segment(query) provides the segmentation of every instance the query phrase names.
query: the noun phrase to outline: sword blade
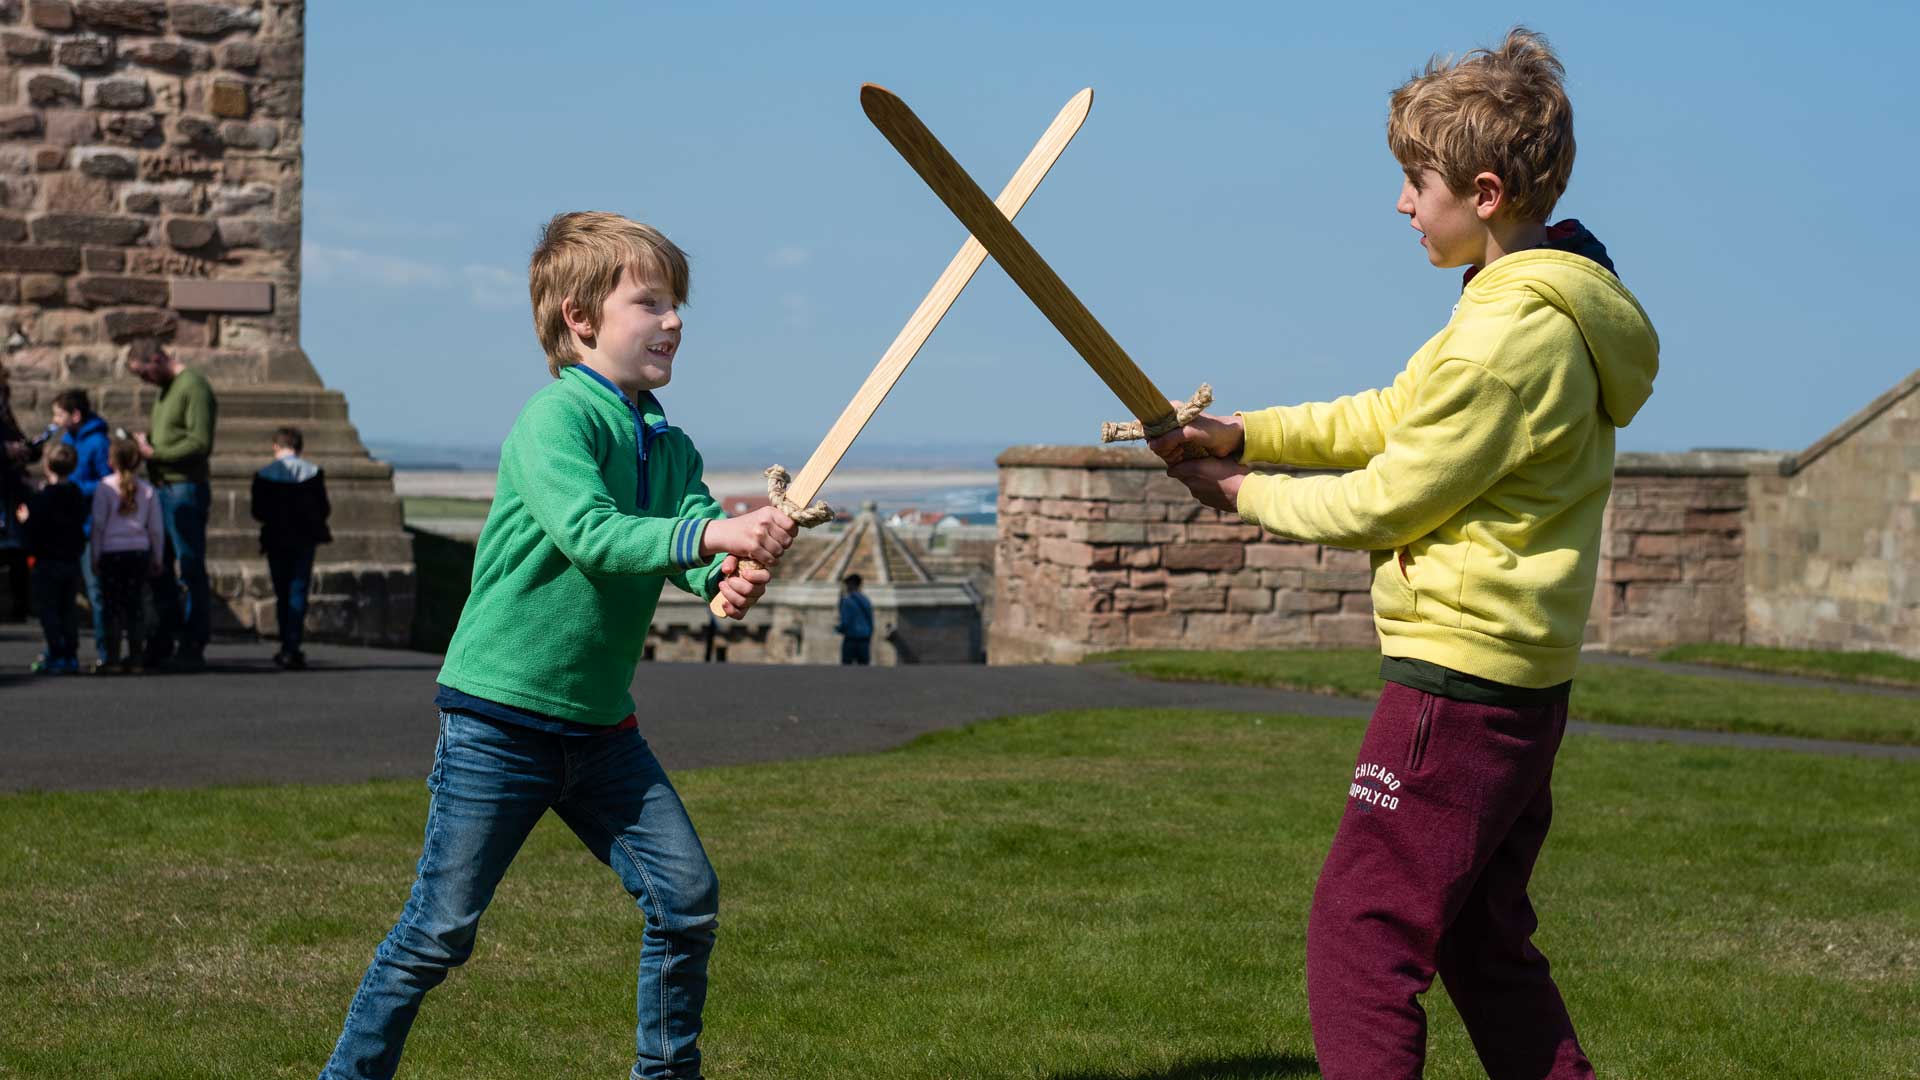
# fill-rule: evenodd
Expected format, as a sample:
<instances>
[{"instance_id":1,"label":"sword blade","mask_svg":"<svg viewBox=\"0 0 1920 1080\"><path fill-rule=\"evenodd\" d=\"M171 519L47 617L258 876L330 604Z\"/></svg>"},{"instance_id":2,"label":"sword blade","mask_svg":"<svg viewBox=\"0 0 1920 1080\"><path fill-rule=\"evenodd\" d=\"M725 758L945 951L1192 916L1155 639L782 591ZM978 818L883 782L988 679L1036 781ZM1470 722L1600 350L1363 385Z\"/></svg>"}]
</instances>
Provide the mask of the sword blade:
<instances>
[{"instance_id":1,"label":"sword blade","mask_svg":"<svg viewBox=\"0 0 1920 1080\"><path fill-rule=\"evenodd\" d=\"M861 431L986 258L987 250L970 235L903 327L788 488L788 498L802 506L812 503ZM1060 157L1089 114L1094 93L1087 87L1074 96L1058 113L995 202L997 212L1009 219L1019 212ZM716 596L708 606L716 616L725 616L724 603Z\"/></svg>"},{"instance_id":2,"label":"sword blade","mask_svg":"<svg viewBox=\"0 0 1920 1080\"><path fill-rule=\"evenodd\" d=\"M814 499L846 451L983 262L988 251L971 235L947 266L793 482L788 497L804 506ZM1014 174L993 206L1003 220L1012 218L1023 207L1071 141L1090 111L1094 91L1082 89L1063 107Z\"/></svg>"},{"instance_id":3,"label":"sword blade","mask_svg":"<svg viewBox=\"0 0 1920 1080\"><path fill-rule=\"evenodd\" d=\"M1039 309L1134 415L1147 423L1162 420L1174 412L1169 401L1086 308L1005 215L999 212L966 172L918 117L894 93L869 83L861 91L862 106L871 121Z\"/></svg>"}]
</instances>

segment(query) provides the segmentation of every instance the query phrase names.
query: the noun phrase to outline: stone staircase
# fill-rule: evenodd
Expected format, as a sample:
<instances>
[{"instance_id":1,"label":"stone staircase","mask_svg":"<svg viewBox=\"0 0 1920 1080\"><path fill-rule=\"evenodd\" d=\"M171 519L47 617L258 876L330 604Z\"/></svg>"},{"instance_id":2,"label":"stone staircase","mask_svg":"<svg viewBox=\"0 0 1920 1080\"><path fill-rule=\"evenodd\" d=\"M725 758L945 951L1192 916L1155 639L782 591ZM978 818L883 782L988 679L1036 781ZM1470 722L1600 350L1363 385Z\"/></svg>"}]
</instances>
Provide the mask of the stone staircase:
<instances>
[{"instance_id":1,"label":"stone staircase","mask_svg":"<svg viewBox=\"0 0 1920 1080\"><path fill-rule=\"evenodd\" d=\"M348 415L348 403L342 392L315 385L215 384L219 413L211 465L212 497L208 541L209 572L215 597L214 633L276 635L273 593L250 507L251 478L271 457L271 433L284 424L302 429L306 458L325 468L334 541L318 548L306 631L311 640L401 646L409 644L415 596L414 560L411 537L404 529L401 504L393 489L391 465L371 459ZM88 388L98 410L115 428L143 430L158 390L147 385L118 380ZM37 429L58 386L16 385L15 410L25 428Z\"/></svg>"}]
</instances>

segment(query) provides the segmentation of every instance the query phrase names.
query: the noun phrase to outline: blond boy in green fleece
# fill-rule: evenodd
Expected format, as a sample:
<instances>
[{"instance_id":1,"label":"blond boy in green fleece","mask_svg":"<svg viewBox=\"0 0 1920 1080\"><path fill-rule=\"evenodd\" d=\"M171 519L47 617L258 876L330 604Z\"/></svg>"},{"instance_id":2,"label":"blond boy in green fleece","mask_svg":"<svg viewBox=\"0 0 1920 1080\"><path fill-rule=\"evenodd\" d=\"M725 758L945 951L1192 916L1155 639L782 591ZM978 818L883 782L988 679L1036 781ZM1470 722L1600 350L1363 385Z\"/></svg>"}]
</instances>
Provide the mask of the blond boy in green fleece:
<instances>
[{"instance_id":1,"label":"blond boy in green fleece","mask_svg":"<svg viewBox=\"0 0 1920 1080\"><path fill-rule=\"evenodd\" d=\"M440 739L428 785L433 794L415 883L399 922L377 948L322 1078L391 1078L423 996L472 953L478 921L519 846L550 808L616 873L644 916L636 997L635 1080L691 1080L698 1077L707 963L718 923L718 883L686 810L642 736L630 688L660 590L667 582L707 600L719 596L731 617L742 615L763 592L769 572L739 567L741 558L772 566L793 540L794 521L775 507L728 520L702 482L701 456L684 433L668 424L652 391L668 384L680 344L689 277L685 255L656 230L610 213L557 215L544 230L529 268L535 323L555 381L532 397L503 444L495 499L477 546L471 591L439 677Z\"/></svg>"}]
</instances>

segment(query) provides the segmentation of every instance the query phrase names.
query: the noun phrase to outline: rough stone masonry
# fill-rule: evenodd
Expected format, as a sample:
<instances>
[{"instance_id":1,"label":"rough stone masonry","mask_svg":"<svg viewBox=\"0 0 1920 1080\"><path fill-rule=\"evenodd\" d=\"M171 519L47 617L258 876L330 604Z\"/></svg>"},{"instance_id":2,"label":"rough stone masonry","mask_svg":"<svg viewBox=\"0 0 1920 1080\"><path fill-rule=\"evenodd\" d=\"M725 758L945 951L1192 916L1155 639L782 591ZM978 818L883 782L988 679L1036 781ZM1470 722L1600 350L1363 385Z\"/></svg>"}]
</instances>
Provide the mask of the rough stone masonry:
<instances>
[{"instance_id":1,"label":"rough stone masonry","mask_svg":"<svg viewBox=\"0 0 1920 1080\"><path fill-rule=\"evenodd\" d=\"M414 589L412 556L387 466L371 460L348 419L344 396L324 387L299 345L304 4L295 0L166 3L159 0L0 0L0 332L22 426L38 428L55 393L70 386L88 389L108 421L131 430L142 427L155 393L125 372L126 342L138 336L160 336L175 355L210 378L221 400L209 556L217 595L216 629L273 631L273 603L247 507L249 473L265 459L270 430L289 422L306 431L308 455L328 469L337 541L320 552L308 632L318 639L403 644L410 628Z\"/></svg>"},{"instance_id":2,"label":"rough stone masonry","mask_svg":"<svg viewBox=\"0 0 1920 1080\"><path fill-rule=\"evenodd\" d=\"M1915 372L1798 456L1748 450L1620 454L1603 527L1598 579L1585 639L1593 647L1643 652L1694 641L1844 650L1876 649L1920 657L1920 653L1920 492L1920 372ZM1145 448L1016 447L1001 454L996 611L988 647L991 662L1074 661L1092 651L1123 648L1374 647L1368 554L1287 541L1200 506Z\"/></svg>"}]
</instances>

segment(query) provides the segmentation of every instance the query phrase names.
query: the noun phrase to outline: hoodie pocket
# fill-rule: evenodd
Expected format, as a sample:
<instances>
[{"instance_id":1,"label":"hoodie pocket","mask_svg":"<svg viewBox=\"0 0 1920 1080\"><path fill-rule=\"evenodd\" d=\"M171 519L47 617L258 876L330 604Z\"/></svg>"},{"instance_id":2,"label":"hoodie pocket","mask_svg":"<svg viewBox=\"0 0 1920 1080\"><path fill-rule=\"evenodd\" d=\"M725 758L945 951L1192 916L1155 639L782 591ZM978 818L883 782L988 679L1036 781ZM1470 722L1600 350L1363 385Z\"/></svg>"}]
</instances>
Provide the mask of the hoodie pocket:
<instances>
[{"instance_id":1,"label":"hoodie pocket","mask_svg":"<svg viewBox=\"0 0 1920 1080\"><path fill-rule=\"evenodd\" d=\"M1420 591L1413 578L1420 568L1411 544L1394 550L1393 558L1400 588L1403 598L1402 603L1408 620L1417 622L1420 618Z\"/></svg>"},{"instance_id":2,"label":"hoodie pocket","mask_svg":"<svg viewBox=\"0 0 1920 1080\"><path fill-rule=\"evenodd\" d=\"M1410 567L1411 559L1410 548L1402 547L1395 551L1395 561L1400 574L1402 587L1406 593L1409 610L1417 614L1417 602L1418 594L1412 583Z\"/></svg>"},{"instance_id":3,"label":"hoodie pocket","mask_svg":"<svg viewBox=\"0 0 1920 1080\"><path fill-rule=\"evenodd\" d=\"M1403 549L1383 549L1370 553L1372 574L1370 596L1374 615L1382 619L1405 622L1415 619L1416 595L1409 578L1411 568L1408 564L1410 558Z\"/></svg>"}]
</instances>

